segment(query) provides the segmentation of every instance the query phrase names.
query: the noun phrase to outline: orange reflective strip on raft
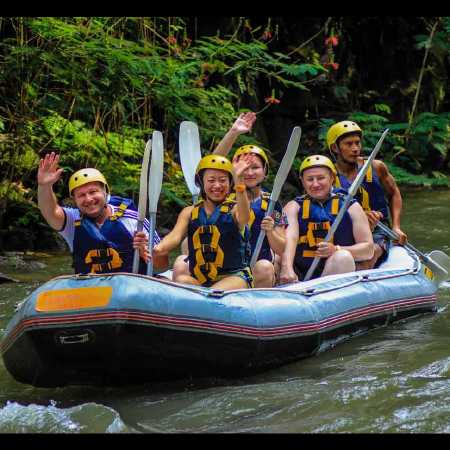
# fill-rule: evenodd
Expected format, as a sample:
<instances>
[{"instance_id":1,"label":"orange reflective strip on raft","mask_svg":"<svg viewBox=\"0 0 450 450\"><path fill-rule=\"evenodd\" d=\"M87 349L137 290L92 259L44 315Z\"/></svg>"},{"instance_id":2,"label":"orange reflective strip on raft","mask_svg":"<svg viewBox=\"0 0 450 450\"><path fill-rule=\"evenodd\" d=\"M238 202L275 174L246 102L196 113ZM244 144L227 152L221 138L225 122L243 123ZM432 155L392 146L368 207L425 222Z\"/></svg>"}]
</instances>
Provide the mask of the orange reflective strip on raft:
<instances>
[{"instance_id":1,"label":"orange reflective strip on raft","mask_svg":"<svg viewBox=\"0 0 450 450\"><path fill-rule=\"evenodd\" d=\"M112 295L112 287L105 286L103 287L77 288L48 291L42 292L38 295L35 307L36 311L45 312L61 311L100 307L107 306Z\"/></svg>"}]
</instances>

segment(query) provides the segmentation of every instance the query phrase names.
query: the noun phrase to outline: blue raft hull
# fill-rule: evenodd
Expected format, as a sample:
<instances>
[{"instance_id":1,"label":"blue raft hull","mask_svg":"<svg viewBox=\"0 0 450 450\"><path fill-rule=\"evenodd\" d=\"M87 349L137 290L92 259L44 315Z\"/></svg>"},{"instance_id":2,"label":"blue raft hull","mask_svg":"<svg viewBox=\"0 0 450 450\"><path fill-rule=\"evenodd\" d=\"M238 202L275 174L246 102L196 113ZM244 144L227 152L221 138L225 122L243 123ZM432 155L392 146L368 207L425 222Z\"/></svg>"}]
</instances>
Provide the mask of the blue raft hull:
<instances>
[{"instance_id":1,"label":"blue raft hull","mask_svg":"<svg viewBox=\"0 0 450 450\"><path fill-rule=\"evenodd\" d=\"M202 376L241 376L271 368L315 354L338 340L398 321L437 310L437 285L429 270L403 248L395 247L389 260L382 268L339 275L268 289L240 290L225 292L199 287L182 286L166 279L127 274L58 277L44 284L23 301L6 328L0 349L6 368L17 381L40 387L52 387L70 385L124 385Z\"/></svg>"}]
</instances>

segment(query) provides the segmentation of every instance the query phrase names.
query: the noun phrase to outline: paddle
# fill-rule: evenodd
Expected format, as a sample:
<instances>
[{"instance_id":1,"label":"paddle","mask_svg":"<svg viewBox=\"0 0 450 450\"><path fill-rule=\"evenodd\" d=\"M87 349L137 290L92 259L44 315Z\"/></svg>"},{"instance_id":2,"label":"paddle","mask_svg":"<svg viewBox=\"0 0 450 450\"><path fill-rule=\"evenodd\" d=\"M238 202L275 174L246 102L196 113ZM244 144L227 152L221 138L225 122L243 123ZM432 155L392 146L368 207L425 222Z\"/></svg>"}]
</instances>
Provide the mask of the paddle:
<instances>
[{"instance_id":1,"label":"paddle","mask_svg":"<svg viewBox=\"0 0 450 450\"><path fill-rule=\"evenodd\" d=\"M146 144L143 158L142 163L140 178L140 187L138 205L138 211L137 232L143 231L144 222L146 213L147 201L147 190L148 186L147 182L148 172L149 159L151 150L151 139L149 139ZM139 267L139 250L135 248L134 254L132 270L134 274L138 273Z\"/></svg>"},{"instance_id":2,"label":"paddle","mask_svg":"<svg viewBox=\"0 0 450 450\"><path fill-rule=\"evenodd\" d=\"M148 183L149 185L149 193L148 197L149 201L149 220L150 224L149 239L149 251L151 256L153 251L155 228L157 207L162 185L164 158L163 137L161 132L155 130L152 135L151 155L151 159ZM153 260L151 257L147 267L147 275L153 276Z\"/></svg>"},{"instance_id":3,"label":"paddle","mask_svg":"<svg viewBox=\"0 0 450 450\"><path fill-rule=\"evenodd\" d=\"M197 166L201 158L200 140L198 126L194 122L184 121L180 124L179 143L180 161L184 177L191 195L193 203L196 203L200 192L199 188L195 182L195 174Z\"/></svg>"},{"instance_id":4,"label":"paddle","mask_svg":"<svg viewBox=\"0 0 450 450\"><path fill-rule=\"evenodd\" d=\"M301 135L301 128L297 126L293 130L291 134L287 149L277 172L269 200L269 204L266 212L266 216L272 214L276 203L279 197L282 188L288 175L296 155L299 146ZM257 261L265 236L264 230L261 230L258 237L252 256L249 266L253 267Z\"/></svg>"},{"instance_id":5,"label":"paddle","mask_svg":"<svg viewBox=\"0 0 450 450\"><path fill-rule=\"evenodd\" d=\"M324 242L330 241L339 225L352 199L356 193L375 157L380 149L383 142L390 129L386 129L375 146L371 154L356 177L349 189L345 200L336 218L326 236ZM316 256L306 274L304 281L308 281L314 272L319 262L320 257Z\"/></svg>"},{"instance_id":6,"label":"paddle","mask_svg":"<svg viewBox=\"0 0 450 450\"><path fill-rule=\"evenodd\" d=\"M435 250L428 254L423 253L408 242L403 245L406 248L417 254L424 264L430 268L436 277L439 283L448 279L449 279L450 267L450 257L443 252L438 250ZM381 222L377 222L377 226L391 239L396 240L400 239L397 233Z\"/></svg>"}]
</instances>

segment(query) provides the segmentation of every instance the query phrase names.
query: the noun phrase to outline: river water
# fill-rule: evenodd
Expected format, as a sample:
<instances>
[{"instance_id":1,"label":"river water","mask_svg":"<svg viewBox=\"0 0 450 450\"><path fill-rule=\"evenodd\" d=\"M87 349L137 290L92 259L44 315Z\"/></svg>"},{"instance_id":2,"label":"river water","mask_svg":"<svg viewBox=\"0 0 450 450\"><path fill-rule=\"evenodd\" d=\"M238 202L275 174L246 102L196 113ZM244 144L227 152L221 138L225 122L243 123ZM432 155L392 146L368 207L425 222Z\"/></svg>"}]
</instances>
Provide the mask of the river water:
<instances>
[{"instance_id":1,"label":"river water","mask_svg":"<svg viewBox=\"0 0 450 450\"><path fill-rule=\"evenodd\" d=\"M318 355L254 376L235 380L217 379L188 380L122 388L71 387L52 389L40 389L15 382L0 360L0 433L205 433L385 433L450 432L450 282L440 287L438 313L390 326L344 342ZM404 192L404 213L403 226L412 244L424 251L440 249L450 255L450 191L445 191ZM45 280L70 271L70 259L65 254L41 259L49 266L28 274L7 272L23 281L18 284L12 283L0 285L0 334L13 314L16 304Z\"/></svg>"}]
</instances>

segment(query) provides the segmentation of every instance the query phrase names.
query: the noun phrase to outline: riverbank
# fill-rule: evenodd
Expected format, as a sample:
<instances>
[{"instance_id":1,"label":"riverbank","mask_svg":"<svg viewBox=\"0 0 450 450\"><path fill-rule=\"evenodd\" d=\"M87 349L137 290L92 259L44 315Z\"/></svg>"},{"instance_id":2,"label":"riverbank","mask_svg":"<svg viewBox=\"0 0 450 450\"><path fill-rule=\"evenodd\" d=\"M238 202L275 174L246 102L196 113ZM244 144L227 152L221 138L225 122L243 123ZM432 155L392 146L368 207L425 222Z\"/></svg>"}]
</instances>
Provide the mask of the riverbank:
<instances>
[{"instance_id":1,"label":"riverbank","mask_svg":"<svg viewBox=\"0 0 450 450\"><path fill-rule=\"evenodd\" d=\"M50 252L20 251L8 251L0 253L0 283L17 282L45 281L54 274L54 276L66 273L71 273L72 269L71 265L72 261L70 254L66 251Z\"/></svg>"}]
</instances>

